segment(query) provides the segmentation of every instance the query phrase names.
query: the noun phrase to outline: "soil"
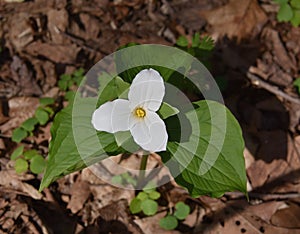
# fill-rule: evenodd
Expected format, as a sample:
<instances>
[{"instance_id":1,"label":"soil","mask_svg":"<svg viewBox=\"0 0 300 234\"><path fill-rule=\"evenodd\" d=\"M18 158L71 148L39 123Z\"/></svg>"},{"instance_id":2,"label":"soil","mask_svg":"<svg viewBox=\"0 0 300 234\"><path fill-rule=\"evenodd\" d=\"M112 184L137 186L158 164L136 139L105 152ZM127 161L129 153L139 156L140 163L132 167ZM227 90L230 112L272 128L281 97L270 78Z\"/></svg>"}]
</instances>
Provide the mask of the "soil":
<instances>
[{"instance_id":1,"label":"soil","mask_svg":"<svg viewBox=\"0 0 300 234\"><path fill-rule=\"evenodd\" d=\"M32 0L28 1L0 0L0 233L197 233L300 233L300 97L292 83L300 74L300 27L293 27L288 23L280 23L275 19L279 7L272 0L244 0L242 5L239 0L173 0L146 0L90 0ZM19 175L15 173L10 155L18 145L11 140L12 131L33 114L38 105L38 97L59 97L57 82L61 74L70 74L78 68L89 69L99 60L129 42L174 45L178 36L186 36L190 41L195 32L212 36L216 44L211 60L211 73L224 84L223 95L226 103L241 124L246 145L244 153L247 169L249 201L239 192L231 192L218 199L205 196L193 198L173 181L159 188L162 196L159 201L159 211L155 216L131 215L127 206L135 195L133 191L120 189L106 183L98 178L88 169L65 176L40 193L37 191L41 178L29 172ZM183 201L191 207L191 213L175 230L167 231L159 227L158 222L177 201ZM26 148L38 148L47 157L51 122L29 139L25 140ZM131 160L139 161L133 154ZM153 156L154 163L159 159Z\"/></svg>"}]
</instances>

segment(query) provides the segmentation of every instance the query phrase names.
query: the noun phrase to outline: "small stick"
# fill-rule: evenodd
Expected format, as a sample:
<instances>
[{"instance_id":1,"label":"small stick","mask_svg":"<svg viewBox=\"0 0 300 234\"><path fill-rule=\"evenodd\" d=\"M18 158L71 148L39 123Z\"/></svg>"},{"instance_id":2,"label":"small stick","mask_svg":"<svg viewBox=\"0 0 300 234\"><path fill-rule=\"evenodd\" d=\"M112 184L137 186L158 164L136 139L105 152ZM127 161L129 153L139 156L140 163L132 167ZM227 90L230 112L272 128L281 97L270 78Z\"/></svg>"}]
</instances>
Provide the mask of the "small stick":
<instances>
[{"instance_id":1,"label":"small stick","mask_svg":"<svg viewBox=\"0 0 300 234\"><path fill-rule=\"evenodd\" d=\"M260 78L253 74L249 72L247 72L247 77L253 84L257 86L265 89L272 93L285 99L296 104L300 105L300 99L295 97L293 97L285 93L278 88L278 87L271 85L268 83L260 79Z\"/></svg>"}]
</instances>

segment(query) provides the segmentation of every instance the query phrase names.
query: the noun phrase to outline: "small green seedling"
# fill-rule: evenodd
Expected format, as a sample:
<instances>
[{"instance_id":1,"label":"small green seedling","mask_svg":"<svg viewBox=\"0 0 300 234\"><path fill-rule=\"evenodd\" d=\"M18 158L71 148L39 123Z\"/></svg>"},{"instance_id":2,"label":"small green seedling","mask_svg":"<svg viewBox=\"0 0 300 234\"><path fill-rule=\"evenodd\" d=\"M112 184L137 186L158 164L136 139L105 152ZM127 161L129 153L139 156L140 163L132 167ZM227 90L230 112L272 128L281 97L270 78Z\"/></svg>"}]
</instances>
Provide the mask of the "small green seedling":
<instances>
[{"instance_id":1,"label":"small green seedling","mask_svg":"<svg viewBox=\"0 0 300 234\"><path fill-rule=\"evenodd\" d=\"M12 141L18 143L20 142L28 136L32 136L33 134L34 129L39 125L45 125L54 114L53 105L56 101L52 98L47 97L45 98L40 98L40 104L38 108L36 109L34 117L32 117L24 121L21 125L21 126L15 129L14 130L12 134Z\"/></svg>"},{"instance_id":2,"label":"small green seedling","mask_svg":"<svg viewBox=\"0 0 300 234\"><path fill-rule=\"evenodd\" d=\"M294 81L293 85L294 83L295 88L296 88L299 95L300 95L300 77L299 77Z\"/></svg>"},{"instance_id":3,"label":"small green seedling","mask_svg":"<svg viewBox=\"0 0 300 234\"><path fill-rule=\"evenodd\" d=\"M300 24L300 0L273 0L280 5L279 12L278 10L277 16L277 20L280 22L290 22L293 26L298 27Z\"/></svg>"},{"instance_id":4,"label":"small green seedling","mask_svg":"<svg viewBox=\"0 0 300 234\"><path fill-rule=\"evenodd\" d=\"M71 74L64 74L60 76L60 80L58 82L58 86L61 91L65 91L66 92L64 96L65 100L70 101L72 101L74 98L76 92L71 88L74 86L78 87L83 79L84 77L84 70L83 68L79 68Z\"/></svg>"},{"instance_id":5,"label":"small green seedling","mask_svg":"<svg viewBox=\"0 0 300 234\"><path fill-rule=\"evenodd\" d=\"M168 230L172 230L176 228L178 225L179 221L181 221L183 220L189 215L190 211L190 207L184 203L182 202L178 202L175 206L175 211L173 214L169 214L163 218L159 221L159 225L164 229Z\"/></svg>"},{"instance_id":6,"label":"small green seedling","mask_svg":"<svg viewBox=\"0 0 300 234\"><path fill-rule=\"evenodd\" d=\"M211 37L207 36L200 38L200 34L199 33L195 33L192 39L192 44L190 50L188 50L189 53L194 54L195 54L194 50L198 49L203 50L210 51L214 49L214 41ZM176 44L176 45L184 49L188 48L189 47L189 43L187 38L185 36L181 36L177 39Z\"/></svg>"},{"instance_id":7,"label":"small green seedling","mask_svg":"<svg viewBox=\"0 0 300 234\"><path fill-rule=\"evenodd\" d=\"M151 186L147 186L147 184L143 190L144 191L139 192L137 196L131 201L129 208L132 214L136 214L141 212L142 210L145 215L150 216L156 214L158 209L158 203L155 201L161 197L160 193L156 191L156 189Z\"/></svg>"},{"instance_id":8,"label":"small green seedling","mask_svg":"<svg viewBox=\"0 0 300 234\"><path fill-rule=\"evenodd\" d=\"M37 174L39 174L43 172L46 166L46 159L36 150L32 150L24 151L24 146L22 145L15 149L13 153L11 155L11 160L15 161L15 162L14 166L15 170L18 174L26 172L29 169L32 173Z\"/></svg>"},{"instance_id":9,"label":"small green seedling","mask_svg":"<svg viewBox=\"0 0 300 234\"><path fill-rule=\"evenodd\" d=\"M126 173L125 173L118 175L113 176L111 180L112 183L117 185L118 184L123 185L132 184L130 185L136 186L137 184L137 180L131 176L127 171Z\"/></svg>"}]
</instances>

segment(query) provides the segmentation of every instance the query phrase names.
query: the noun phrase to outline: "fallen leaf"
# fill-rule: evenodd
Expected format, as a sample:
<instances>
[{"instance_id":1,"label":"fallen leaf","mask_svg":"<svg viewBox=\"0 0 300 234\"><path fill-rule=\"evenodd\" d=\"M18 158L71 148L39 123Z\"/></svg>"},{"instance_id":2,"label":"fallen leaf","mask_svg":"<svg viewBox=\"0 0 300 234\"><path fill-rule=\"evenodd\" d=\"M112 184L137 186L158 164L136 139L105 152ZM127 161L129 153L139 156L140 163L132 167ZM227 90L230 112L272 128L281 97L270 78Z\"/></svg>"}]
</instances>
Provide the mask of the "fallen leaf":
<instances>
[{"instance_id":1,"label":"fallen leaf","mask_svg":"<svg viewBox=\"0 0 300 234\"><path fill-rule=\"evenodd\" d=\"M276 212L272 217L271 219L271 223L276 226L288 228L300 228L300 218L299 213L300 215L300 209L299 205L293 204L292 204L287 208L281 209Z\"/></svg>"},{"instance_id":2,"label":"fallen leaf","mask_svg":"<svg viewBox=\"0 0 300 234\"><path fill-rule=\"evenodd\" d=\"M263 32L264 39L271 42L270 48L273 53L274 57L274 59L280 67L281 66L288 74L291 70L296 71L297 71L297 67L295 63L293 63L294 59L291 59L290 55L287 52L280 37L278 32L270 28L265 28ZM277 72L276 75L280 77L280 76ZM288 80L291 81L291 78Z\"/></svg>"},{"instance_id":3,"label":"fallen leaf","mask_svg":"<svg viewBox=\"0 0 300 234\"><path fill-rule=\"evenodd\" d=\"M26 49L27 53L28 53L34 56L41 56L45 57L53 62L58 63L66 63L70 64L74 63L78 52L80 49L75 45L74 44L70 45L58 45L45 43L38 41L36 41L27 46Z\"/></svg>"},{"instance_id":4,"label":"fallen leaf","mask_svg":"<svg viewBox=\"0 0 300 234\"><path fill-rule=\"evenodd\" d=\"M71 210L73 212L71 213L76 213L83 208L84 204L88 198L90 194L89 184L85 181L82 181L80 177L79 177L73 185L71 189L71 199L69 203L68 204L67 208Z\"/></svg>"},{"instance_id":5,"label":"fallen leaf","mask_svg":"<svg viewBox=\"0 0 300 234\"><path fill-rule=\"evenodd\" d=\"M40 199L42 198L42 194L37 191L33 186L22 181L16 176L15 172L10 170L5 170L7 171L0 171L0 185L13 190L19 192L26 194L26 195L31 197L34 199Z\"/></svg>"},{"instance_id":6,"label":"fallen leaf","mask_svg":"<svg viewBox=\"0 0 300 234\"><path fill-rule=\"evenodd\" d=\"M209 11L201 11L200 13L205 17L208 22L212 27L212 31L217 37L221 37L226 35L230 38L237 38L238 41L245 38L254 37L261 31L262 27L265 23L267 21L267 17L263 10L261 9L256 0L244 0L241 4L241 0L230 0L228 4L219 8Z\"/></svg>"},{"instance_id":7,"label":"fallen leaf","mask_svg":"<svg viewBox=\"0 0 300 234\"><path fill-rule=\"evenodd\" d=\"M38 98L30 97L17 97L10 99L8 103L9 111L9 116L11 119L4 124L0 126L0 129L2 133L4 133L8 132L8 131L20 126L22 122L31 117L34 115L35 111L39 104L39 100Z\"/></svg>"}]
</instances>

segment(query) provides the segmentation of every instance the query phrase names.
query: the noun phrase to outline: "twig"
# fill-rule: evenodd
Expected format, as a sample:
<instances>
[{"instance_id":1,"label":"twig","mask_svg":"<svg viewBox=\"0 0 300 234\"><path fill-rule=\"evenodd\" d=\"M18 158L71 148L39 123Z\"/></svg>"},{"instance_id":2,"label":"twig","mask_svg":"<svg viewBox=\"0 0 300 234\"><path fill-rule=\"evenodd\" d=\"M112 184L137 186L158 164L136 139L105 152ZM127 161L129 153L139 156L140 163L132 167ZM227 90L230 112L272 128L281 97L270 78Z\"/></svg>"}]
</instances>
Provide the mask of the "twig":
<instances>
[{"instance_id":1,"label":"twig","mask_svg":"<svg viewBox=\"0 0 300 234\"><path fill-rule=\"evenodd\" d=\"M300 105L300 99L298 98L293 97L287 94L282 91L276 86L274 86L260 79L260 78L253 74L249 72L247 72L247 77L253 84L257 86L265 89L272 93L285 99L296 104Z\"/></svg>"},{"instance_id":2,"label":"twig","mask_svg":"<svg viewBox=\"0 0 300 234\"><path fill-rule=\"evenodd\" d=\"M252 192L249 192L248 194L250 199L259 199L263 201L278 200L284 200L296 198L300 198L300 193L295 193L277 194L264 194ZM245 197L245 195L243 193L239 192L227 192L229 193L225 193L225 195L233 199L240 199Z\"/></svg>"}]
</instances>

